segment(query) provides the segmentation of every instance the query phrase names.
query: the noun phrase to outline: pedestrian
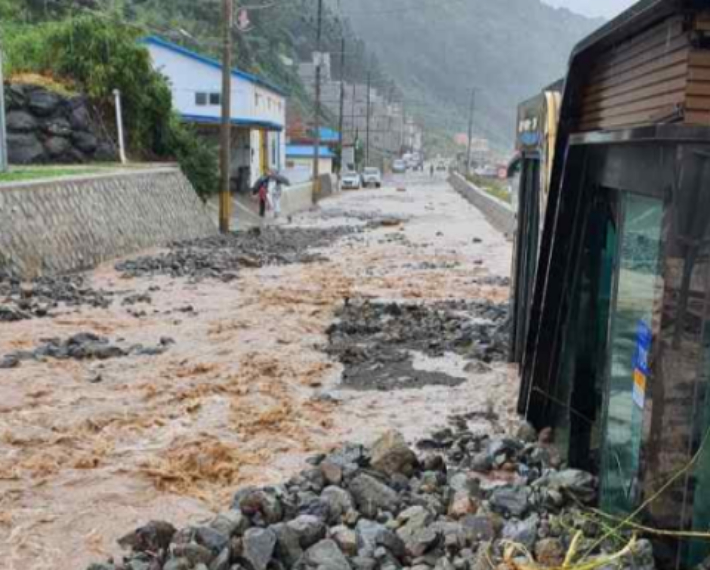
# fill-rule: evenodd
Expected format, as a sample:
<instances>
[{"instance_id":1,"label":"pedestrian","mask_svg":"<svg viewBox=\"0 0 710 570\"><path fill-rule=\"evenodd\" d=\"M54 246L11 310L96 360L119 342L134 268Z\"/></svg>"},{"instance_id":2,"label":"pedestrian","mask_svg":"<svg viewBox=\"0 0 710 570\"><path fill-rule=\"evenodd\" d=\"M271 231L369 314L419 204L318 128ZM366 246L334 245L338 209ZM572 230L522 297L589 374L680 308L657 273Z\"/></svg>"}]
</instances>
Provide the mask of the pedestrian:
<instances>
[{"instance_id":1,"label":"pedestrian","mask_svg":"<svg viewBox=\"0 0 710 570\"><path fill-rule=\"evenodd\" d=\"M430 177L434 178L435 168L433 164L432 163L430 166Z\"/></svg>"},{"instance_id":2,"label":"pedestrian","mask_svg":"<svg viewBox=\"0 0 710 570\"><path fill-rule=\"evenodd\" d=\"M269 195L269 183L270 179L267 175L258 180L252 191L255 196L256 194L259 204L259 216L265 219Z\"/></svg>"},{"instance_id":3,"label":"pedestrian","mask_svg":"<svg viewBox=\"0 0 710 570\"><path fill-rule=\"evenodd\" d=\"M274 218L279 218L281 211L281 200L283 193L283 188L281 179L277 172L272 171L269 183L269 193L270 201L274 214Z\"/></svg>"}]
</instances>

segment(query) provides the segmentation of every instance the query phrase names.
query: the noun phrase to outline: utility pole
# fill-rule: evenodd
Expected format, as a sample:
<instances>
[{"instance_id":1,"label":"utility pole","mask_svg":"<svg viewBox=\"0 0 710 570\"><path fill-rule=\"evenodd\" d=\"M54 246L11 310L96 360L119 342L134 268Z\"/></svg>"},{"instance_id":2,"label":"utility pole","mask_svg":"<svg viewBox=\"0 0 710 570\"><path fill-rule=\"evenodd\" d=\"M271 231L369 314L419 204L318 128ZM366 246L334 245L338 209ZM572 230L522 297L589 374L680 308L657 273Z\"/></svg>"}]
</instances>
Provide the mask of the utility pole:
<instances>
[{"instance_id":1,"label":"utility pole","mask_svg":"<svg viewBox=\"0 0 710 570\"><path fill-rule=\"evenodd\" d=\"M471 159L472 147L473 127L473 123L475 107L476 88L473 88L471 92L471 98L469 119L468 134L467 160L466 163L466 175L470 175Z\"/></svg>"},{"instance_id":2,"label":"utility pole","mask_svg":"<svg viewBox=\"0 0 710 570\"><path fill-rule=\"evenodd\" d=\"M339 127L339 141L340 163L340 172L342 172L343 166L343 140L344 118L345 92L345 54L346 42L345 38L342 38L341 45L340 85L340 104Z\"/></svg>"},{"instance_id":3,"label":"utility pole","mask_svg":"<svg viewBox=\"0 0 710 570\"><path fill-rule=\"evenodd\" d=\"M233 0L223 0L223 27L224 39L222 69L222 93L221 156L220 166L221 170L219 225L220 232L227 234L230 230L231 208L231 97L232 41L231 30L233 14Z\"/></svg>"},{"instance_id":4,"label":"utility pole","mask_svg":"<svg viewBox=\"0 0 710 570\"><path fill-rule=\"evenodd\" d=\"M372 70L368 69L367 82L367 100L366 123L366 162L365 166L370 166L370 126L371 104L371 71Z\"/></svg>"},{"instance_id":5,"label":"utility pole","mask_svg":"<svg viewBox=\"0 0 710 570\"><path fill-rule=\"evenodd\" d=\"M315 117L314 121L315 133L314 158L313 167L313 202L316 203L320 196L320 168L320 147L321 139L320 134L321 90L321 71L322 57L321 53L323 0L318 0L317 32L316 45L315 92Z\"/></svg>"},{"instance_id":6,"label":"utility pole","mask_svg":"<svg viewBox=\"0 0 710 570\"><path fill-rule=\"evenodd\" d=\"M0 172L6 172L8 169L8 159L6 134L5 113L4 80L2 68L3 68L3 55L2 46L0 43Z\"/></svg>"}]
</instances>

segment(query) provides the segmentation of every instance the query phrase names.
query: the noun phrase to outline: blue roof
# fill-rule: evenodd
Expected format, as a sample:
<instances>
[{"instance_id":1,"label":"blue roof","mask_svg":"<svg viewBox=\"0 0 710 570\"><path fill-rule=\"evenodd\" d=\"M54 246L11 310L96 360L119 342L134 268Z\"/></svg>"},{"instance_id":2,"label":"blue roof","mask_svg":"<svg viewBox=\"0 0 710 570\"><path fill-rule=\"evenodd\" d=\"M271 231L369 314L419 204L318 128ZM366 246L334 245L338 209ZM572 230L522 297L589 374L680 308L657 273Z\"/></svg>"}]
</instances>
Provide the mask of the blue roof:
<instances>
[{"instance_id":1,"label":"blue roof","mask_svg":"<svg viewBox=\"0 0 710 570\"><path fill-rule=\"evenodd\" d=\"M320 138L321 142L335 142L339 141L339 133L335 130L330 128L324 127L320 127Z\"/></svg>"},{"instance_id":2,"label":"blue roof","mask_svg":"<svg viewBox=\"0 0 710 570\"><path fill-rule=\"evenodd\" d=\"M303 158L313 158L315 153L315 145L286 145L286 157ZM319 154L320 158L335 158L334 154L327 146L321 146Z\"/></svg>"},{"instance_id":3,"label":"blue roof","mask_svg":"<svg viewBox=\"0 0 710 570\"><path fill-rule=\"evenodd\" d=\"M251 127L258 128L263 128L268 130L279 131L283 131L283 126L273 122L245 119L231 118L231 124L235 126ZM180 114L181 117L184 121L197 124L221 124L222 119L218 116L207 116L184 114Z\"/></svg>"},{"instance_id":4,"label":"blue roof","mask_svg":"<svg viewBox=\"0 0 710 570\"><path fill-rule=\"evenodd\" d=\"M222 65L219 61L192 51L177 44L168 41L156 36L149 36L140 41L143 43L159 46L219 70L222 71ZM268 89L285 97L289 95L288 91L264 79L237 69L233 67L232 75Z\"/></svg>"}]
</instances>

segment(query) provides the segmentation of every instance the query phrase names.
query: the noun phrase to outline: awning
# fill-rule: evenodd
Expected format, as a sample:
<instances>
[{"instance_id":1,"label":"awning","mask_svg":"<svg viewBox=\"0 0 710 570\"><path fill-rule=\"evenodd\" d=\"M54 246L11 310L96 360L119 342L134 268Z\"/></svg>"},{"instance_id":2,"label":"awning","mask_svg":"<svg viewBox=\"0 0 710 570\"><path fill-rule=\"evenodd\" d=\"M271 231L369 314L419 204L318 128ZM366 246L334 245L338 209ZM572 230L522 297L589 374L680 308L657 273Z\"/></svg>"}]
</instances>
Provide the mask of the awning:
<instances>
[{"instance_id":1,"label":"awning","mask_svg":"<svg viewBox=\"0 0 710 570\"><path fill-rule=\"evenodd\" d=\"M267 121L259 121L259 120L232 118L231 123L233 126L246 128L261 129L280 132L284 129L283 125ZM196 124L205 125L221 125L222 121L221 117L192 115L187 115L183 114L181 117L183 121Z\"/></svg>"}]
</instances>

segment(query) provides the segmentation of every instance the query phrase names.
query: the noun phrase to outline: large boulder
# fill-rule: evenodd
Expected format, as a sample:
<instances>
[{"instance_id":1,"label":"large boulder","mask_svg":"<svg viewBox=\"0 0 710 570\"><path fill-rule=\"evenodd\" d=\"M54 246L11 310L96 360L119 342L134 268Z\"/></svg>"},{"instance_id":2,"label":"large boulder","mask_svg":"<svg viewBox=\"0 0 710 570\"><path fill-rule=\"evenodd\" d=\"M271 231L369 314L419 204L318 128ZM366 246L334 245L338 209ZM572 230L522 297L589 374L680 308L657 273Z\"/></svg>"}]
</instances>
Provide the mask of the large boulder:
<instances>
[{"instance_id":1,"label":"large boulder","mask_svg":"<svg viewBox=\"0 0 710 570\"><path fill-rule=\"evenodd\" d=\"M7 135L8 159L11 164L23 165L43 162L47 157L45 150L38 138L33 134L28 133L24 134L15 134L11 133Z\"/></svg>"},{"instance_id":2,"label":"large boulder","mask_svg":"<svg viewBox=\"0 0 710 570\"><path fill-rule=\"evenodd\" d=\"M246 531L243 538L243 558L248 561L253 570L266 570L274 554L277 541L277 535L272 529L252 528Z\"/></svg>"},{"instance_id":3,"label":"large boulder","mask_svg":"<svg viewBox=\"0 0 710 570\"><path fill-rule=\"evenodd\" d=\"M79 131L75 131L72 135L72 142L80 151L86 154L93 154L97 149L99 142L96 136L91 133Z\"/></svg>"},{"instance_id":4,"label":"large boulder","mask_svg":"<svg viewBox=\"0 0 710 570\"><path fill-rule=\"evenodd\" d=\"M302 562L307 568L327 570L351 570L351 567L347 559L334 540L330 539L325 539L312 546L304 555Z\"/></svg>"},{"instance_id":5,"label":"large boulder","mask_svg":"<svg viewBox=\"0 0 710 570\"><path fill-rule=\"evenodd\" d=\"M63 102L63 98L59 94L43 89L35 89L29 93L27 105L36 116L43 117L48 117L58 112Z\"/></svg>"},{"instance_id":6,"label":"large boulder","mask_svg":"<svg viewBox=\"0 0 710 570\"><path fill-rule=\"evenodd\" d=\"M389 475L402 474L406 476L411 476L418 465L418 461L416 455L408 446L403 436L400 432L394 430L390 430L383 435L374 445L371 452L371 464L373 468Z\"/></svg>"},{"instance_id":7,"label":"large boulder","mask_svg":"<svg viewBox=\"0 0 710 570\"><path fill-rule=\"evenodd\" d=\"M52 159L58 162L72 161L73 157L71 153L72 149L72 146L68 139L58 136L54 137L50 137L45 141L44 146L47 152Z\"/></svg>"}]
</instances>

